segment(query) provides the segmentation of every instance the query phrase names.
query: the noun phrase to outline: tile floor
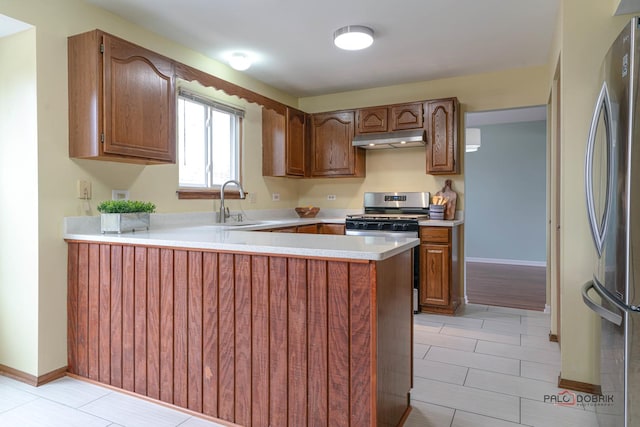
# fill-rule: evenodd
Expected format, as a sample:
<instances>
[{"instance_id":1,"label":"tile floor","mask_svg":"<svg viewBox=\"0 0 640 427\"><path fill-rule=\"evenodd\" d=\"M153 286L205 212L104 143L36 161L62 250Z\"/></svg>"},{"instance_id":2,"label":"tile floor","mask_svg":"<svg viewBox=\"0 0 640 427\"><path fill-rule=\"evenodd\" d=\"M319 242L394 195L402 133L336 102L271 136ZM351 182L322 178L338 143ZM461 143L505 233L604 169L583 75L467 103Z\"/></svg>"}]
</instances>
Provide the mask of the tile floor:
<instances>
[{"instance_id":1,"label":"tile floor","mask_svg":"<svg viewBox=\"0 0 640 427\"><path fill-rule=\"evenodd\" d=\"M412 391L412 412L405 427L513 427L517 426L546 427L598 427L593 408L589 406L562 406L544 402L545 395L557 395L564 390L556 388L560 365L559 345L548 341L550 315L541 312L468 304L454 317L426 314L416 314L414 324L414 387Z\"/></svg>"},{"instance_id":2,"label":"tile floor","mask_svg":"<svg viewBox=\"0 0 640 427\"><path fill-rule=\"evenodd\" d=\"M545 395L556 395L563 390L556 388L560 357L558 345L548 341L550 315L538 312L468 304L456 317L423 314L415 315L414 388L412 392L413 410L405 427L512 427L516 426L571 427L598 427L592 407L560 406L544 402ZM66 377L37 388L0 376L0 427L90 427L94 426L169 427L222 427L190 415L78 380Z\"/></svg>"},{"instance_id":3,"label":"tile floor","mask_svg":"<svg viewBox=\"0 0 640 427\"><path fill-rule=\"evenodd\" d=\"M60 379L36 388L0 375L0 427L118 427L122 426L139 427L224 427L219 424L193 417L188 414L140 399L68 377Z\"/></svg>"}]
</instances>

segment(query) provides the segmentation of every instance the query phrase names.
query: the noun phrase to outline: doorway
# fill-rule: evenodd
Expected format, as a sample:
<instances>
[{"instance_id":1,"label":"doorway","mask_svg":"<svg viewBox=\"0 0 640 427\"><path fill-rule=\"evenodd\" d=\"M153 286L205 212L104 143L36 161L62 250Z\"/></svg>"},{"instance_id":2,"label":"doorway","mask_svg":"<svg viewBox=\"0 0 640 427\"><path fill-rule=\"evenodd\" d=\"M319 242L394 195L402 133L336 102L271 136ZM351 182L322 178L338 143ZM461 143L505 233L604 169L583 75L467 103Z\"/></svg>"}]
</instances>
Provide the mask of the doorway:
<instances>
[{"instance_id":1,"label":"doorway","mask_svg":"<svg viewBox=\"0 0 640 427\"><path fill-rule=\"evenodd\" d=\"M546 206L547 194L547 106L537 106L524 108L465 113L465 261L465 301L472 303L544 311L546 302L546 266L547 254L546 231L547 211Z\"/></svg>"}]
</instances>

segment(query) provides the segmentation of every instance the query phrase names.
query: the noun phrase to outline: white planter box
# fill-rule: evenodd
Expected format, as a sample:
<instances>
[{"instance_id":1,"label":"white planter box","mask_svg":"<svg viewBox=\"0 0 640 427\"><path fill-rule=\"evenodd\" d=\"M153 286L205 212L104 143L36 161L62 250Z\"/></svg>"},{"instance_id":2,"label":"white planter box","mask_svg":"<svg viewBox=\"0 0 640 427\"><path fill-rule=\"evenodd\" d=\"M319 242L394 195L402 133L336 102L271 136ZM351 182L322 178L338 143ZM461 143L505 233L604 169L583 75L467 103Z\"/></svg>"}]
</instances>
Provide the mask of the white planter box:
<instances>
[{"instance_id":1,"label":"white planter box","mask_svg":"<svg viewBox=\"0 0 640 427\"><path fill-rule=\"evenodd\" d=\"M148 230L150 225L150 213L101 213L101 233L119 233L140 230Z\"/></svg>"}]
</instances>

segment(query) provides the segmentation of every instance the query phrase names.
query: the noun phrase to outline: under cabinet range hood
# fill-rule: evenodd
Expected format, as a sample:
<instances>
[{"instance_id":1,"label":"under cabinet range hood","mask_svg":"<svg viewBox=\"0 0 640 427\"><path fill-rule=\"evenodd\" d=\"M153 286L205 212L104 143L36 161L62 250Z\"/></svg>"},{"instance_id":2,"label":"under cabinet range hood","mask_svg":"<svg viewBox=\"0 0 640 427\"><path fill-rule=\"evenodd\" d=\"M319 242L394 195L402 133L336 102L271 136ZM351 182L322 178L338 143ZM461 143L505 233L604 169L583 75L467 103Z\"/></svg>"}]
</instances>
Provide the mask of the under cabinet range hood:
<instances>
[{"instance_id":1,"label":"under cabinet range hood","mask_svg":"<svg viewBox=\"0 0 640 427\"><path fill-rule=\"evenodd\" d=\"M378 149L401 148L424 146L426 139L425 131L422 128L417 130L406 130L383 133L375 133L363 135L358 135L354 137L352 144L354 146L366 149Z\"/></svg>"}]
</instances>

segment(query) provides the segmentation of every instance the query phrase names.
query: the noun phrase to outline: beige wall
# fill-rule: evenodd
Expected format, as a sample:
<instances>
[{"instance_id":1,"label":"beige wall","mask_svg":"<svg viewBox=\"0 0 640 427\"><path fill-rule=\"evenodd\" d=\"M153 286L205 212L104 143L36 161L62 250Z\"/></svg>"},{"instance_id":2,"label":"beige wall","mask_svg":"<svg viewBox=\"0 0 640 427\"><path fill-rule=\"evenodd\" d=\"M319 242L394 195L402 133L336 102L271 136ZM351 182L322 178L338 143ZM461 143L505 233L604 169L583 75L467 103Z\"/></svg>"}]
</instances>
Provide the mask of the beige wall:
<instances>
[{"instance_id":1,"label":"beige wall","mask_svg":"<svg viewBox=\"0 0 640 427\"><path fill-rule=\"evenodd\" d=\"M33 218L22 216L19 227L13 224L23 240L32 229L35 233L30 251L13 251L30 261L29 268L19 271L12 269L3 270L2 283L19 283L25 291L0 300L0 312L10 314L20 308L22 316L11 317L11 323L2 322L11 329L15 319L24 320L18 328L31 328L31 333L20 335L15 331L11 337L25 341L24 345L15 347L7 356L0 350L0 363L33 375L41 375L66 365L66 245L62 239L62 222L64 217L82 214L81 204L75 193L76 180L81 179L91 180L93 188L93 208L100 200L110 199L112 189L130 189L133 197L154 197L160 212L210 210L213 203L200 201L178 201L175 195L175 166L157 166L145 167L104 162L72 160L68 157L67 76L67 36L98 28L114 34L287 104L296 106L296 99L236 72L226 66L130 24L118 17L79 0L24 0L20 1L0 0L0 13L35 26L35 56L33 64L37 72L37 116L19 121L25 135L30 131L38 143L23 147L38 151L19 157L21 162L13 164L35 181L22 186L33 199ZM293 207L297 198L297 182L288 180L264 179L260 176L260 145L257 127L261 120L260 109L251 108L245 129L250 136L244 162L247 191L280 192L282 200L274 207ZM259 194L255 207L272 207L271 199ZM3 67L16 59L2 60ZM13 343L2 341L2 348ZM2 90L0 97L4 98L7 94ZM236 201L229 205L234 210ZM27 343L32 338L38 343ZM2 234L4 239L11 234ZM251 206L245 203L245 210Z\"/></svg>"},{"instance_id":2,"label":"beige wall","mask_svg":"<svg viewBox=\"0 0 640 427\"><path fill-rule=\"evenodd\" d=\"M582 303L580 291L581 285L591 278L591 268L592 244L585 211L583 163L587 136L593 107L600 87L598 72L603 57L616 36L628 21L629 16L613 17L610 2L574 0L563 0L562 5L562 18L560 22L561 94L561 132L562 160L561 189L562 193L561 218L561 318L562 378L599 384L598 358L599 350L599 319Z\"/></svg>"},{"instance_id":3,"label":"beige wall","mask_svg":"<svg viewBox=\"0 0 640 427\"><path fill-rule=\"evenodd\" d=\"M38 263L38 234L37 217L38 209L37 130L36 73L36 29L31 29L17 34L0 39L0 122L0 207L0 296L0 363L24 371L33 373L37 371L38 329L38 271L35 267Z\"/></svg>"},{"instance_id":4,"label":"beige wall","mask_svg":"<svg viewBox=\"0 0 640 427\"><path fill-rule=\"evenodd\" d=\"M93 207L98 201L110 198L111 189L130 189L132 197L153 199L161 212L210 210L211 201L178 201L175 197L176 166L140 166L69 159L67 153L67 99L66 38L70 35L99 28L288 104L312 112L457 96L464 112L546 104L549 94L552 65L307 98L298 100L232 70L226 66L130 24L119 18L78 0L0 0L0 13L36 25L35 38L37 77L37 115L28 110L26 120L37 120L37 126L25 126L32 131L20 169L39 181L30 184L37 199L26 198L39 214L28 221L39 233L24 247L32 249L38 266L27 273L2 269L0 292L6 292L5 284L19 281L26 291L10 299L0 298L0 313L13 313L8 306L32 306L34 311L21 313L25 324L24 337L37 335L38 343L28 342L15 352L21 361L0 349L0 362L35 375L48 372L66 364L66 246L62 240L62 217L82 214L80 202L75 197L76 179L87 179L93 183ZM562 373L564 378L597 383L593 358L584 356L597 347L595 320L582 305L578 293L580 284L588 278L587 249L590 245L582 197L582 158L591 108L597 87L596 74L602 56L627 18L611 18L610 5L578 0L564 0L552 56L557 58L561 51L563 80L563 203L562 338ZM316 204L322 207L355 208L360 206L362 192L401 188L411 190L439 190L446 177L431 177L424 173L424 155L420 149L367 152L367 178L349 179L290 180L260 177L260 109L248 105L245 126L247 144L244 149L243 170L246 190L257 194L257 204L242 203L243 209L291 207L297 204ZM464 175L454 176L454 189L460 193L460 208L464 205ZM272 192L280 192L281 203L269 202ZM328 193L337 195L335 203L325 200ZM37 138L37 155L33 151L33 138ZM238 105L243 103L233 97L232 102ZM585 329L584 318L590 319ZM8 248L0 243L0 251Z\"/></svg>"},{"instance_id":5,"label":"beige wall","mask_svg":"<svg viewBox=\"0 0 640 427\"><path fill-rule=\"evenodd\" d=\"M461 105L460 118L464 130L464 112L492 110L546 104L548 95L548 84L547 68L543 66L407 84L304 98L299 100L299 107L305 111L316 112L451 97L457 97ZM300 203L304 205L312 204L320 206L357 208L362 206L362 192L367 191L386 191L399 189L410 191L438 191L443 187L445 179L452 179L454 191L458 192L458 210L464 210L464 173L450 176L434 176L426 174L424 149L411 148L409 149L367 151L366 178L341 180L325 179L302 180L300 184ZM327 201L328 194L337 195L336 201ZM462 148L460 161L464 172L464 152ZM462 131L459 138L461 146L465 145Z\"/></svg>"},{"instance_id":6,"label":"beige wall","mask_svg":"<svg viewBox=\"0 0 640 427\"><path fill-rule=\"evenodd\" d=\"M263 177L261 173L262 165L262 107L198 84L180 81L180 86L244 110L242 160L242 181L245 191L255 194L255 204L248 201L227 200L225 204L232 210L270 209L295 208L298 198L298 185L296 180ZM219 207L218 201L206 200L178 200L175 193L178 188L178 164L166 165L142 166L77 159L72 161L89 174L109 192L103 197L110 198L110 189L124 189L130 191L130 198L150 200L156 204L159 212L185 212L215 210ZM280 202L272 202L271 193L280 193ZM100 199L94 199L92 214L96 214L95 207ZM80 203L76 202L79 211Z\"/></svg>"},{"instance_id":7,"label":"beige wall","mask_svg":"<svg viewBox=\"0 0 640 427\"><path fill-rule=\"evenodd\" d=\"M161 212L210 210L213 206L211 201L178 201L175 196L177 171L176 166L141 166L73 159L68 159L66 41L69 35L99 28L288 104L297 105L309 112L424 99L457 96L462 104L462 112L543 104L546 84L543 67L338 94L298 100L233 71L226 66L130 24L120 18L77 0L26 0L20 1L0 0L0 13L36 26L38 137L38 218L32 221L39 227L38 242L38 277L28 278L29 285L38 292L38 347L27 351L24 356L38 361L36 369L32 366L23 367L27 373L39 375L66 365L66 246L62 240L62 217L83 214L82 206L75 194L76 180L83 179L91 181L93 188L92 208L101 200L110 199L111 189L129 189L132 197L153 200ZM424 173L424 154L418 150L410 149L396 153L369 153L366 179L312 180L290 180L261 177L260 122L260 110L247 105L245 128L247 144L244 148L243 173L246 190L257 194L257 204L242 203L243 209L292 207L298 204L315 204L325 207L347 208L360 206L362 191L395 188L435 191L441 187L445 177L432 178ZM460 193L460 208L463 204L463 175L454 177L454 189ZM280 193L281 202L270 202L273 192ZM337 200L327 204L326 194L337 194ZM238 202L229 202L232 209L238 208ZM243 101L233 98L232 102L241 106Z\"/></svg>"}]
</instances>

